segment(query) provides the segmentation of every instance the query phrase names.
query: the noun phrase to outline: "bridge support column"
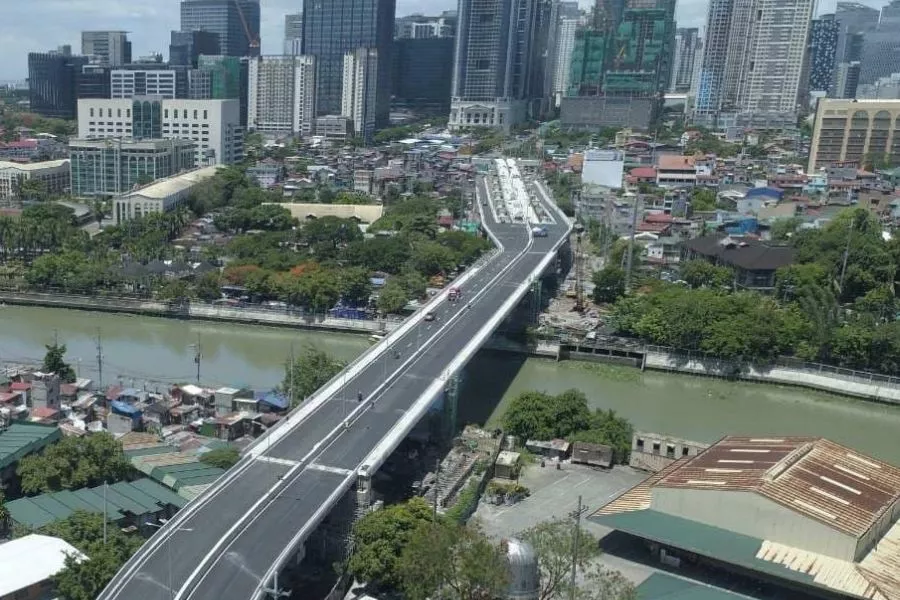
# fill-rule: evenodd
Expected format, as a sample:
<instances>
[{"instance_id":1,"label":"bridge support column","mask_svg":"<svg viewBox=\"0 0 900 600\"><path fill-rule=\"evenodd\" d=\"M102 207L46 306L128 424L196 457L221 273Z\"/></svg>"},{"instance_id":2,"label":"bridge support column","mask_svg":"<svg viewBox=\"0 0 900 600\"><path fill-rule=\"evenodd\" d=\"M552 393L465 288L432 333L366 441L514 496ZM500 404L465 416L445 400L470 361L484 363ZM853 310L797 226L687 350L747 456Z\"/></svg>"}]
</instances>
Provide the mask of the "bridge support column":
<instances>
[{"instance_id":1,"label":"bridge support column","mask_svg":"<svg viewBox=\"0 0 900 600\"><path fill-rule=\"evenodd\" d=\"M456 432L458 416L458 402L463 379L463 370L449 377L446 382L444 389L443 409L441 417L441 421L439 435L443 440L452 440Z\"/></svg>"},{"instance_id":2,"label":"bridge support column","mask_svg":"<svg viewBox=\"0 0 900 600\"><path fill-rule=\"evenodd\" d=\"M532 284L529 303L530 313L530 324L534 325L539 322L539 316L542 312L543 288L543 281L542 277L537 277Z\"/></svg>"}]
</instances>

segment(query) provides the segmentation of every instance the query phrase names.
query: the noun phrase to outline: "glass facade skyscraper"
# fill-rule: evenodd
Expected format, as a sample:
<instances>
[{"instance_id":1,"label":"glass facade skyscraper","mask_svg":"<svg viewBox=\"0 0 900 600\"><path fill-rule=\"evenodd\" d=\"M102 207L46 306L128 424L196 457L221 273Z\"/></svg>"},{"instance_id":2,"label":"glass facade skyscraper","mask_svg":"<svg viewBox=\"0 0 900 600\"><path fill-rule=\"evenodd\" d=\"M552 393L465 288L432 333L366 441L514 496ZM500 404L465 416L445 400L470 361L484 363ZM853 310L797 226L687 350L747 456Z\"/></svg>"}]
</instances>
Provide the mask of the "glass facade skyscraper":
<instances>
[{"instance_id":1,"label":"glass facade skyscraper","mask_svg":"<svg viewBox=\"0 0 900 600\"><path fill-rule=\"evenodd\" d=\"M78 77L82 68L87 62L87 57L73 56L55 52L50 53L29 53L28 60L29 101L31 111L46 117L68 119L75 118L77 103L76 91Z\"/></svg>"},{"instance_id":2,"label":"glass facade skyscraper","mask_svg":"<svg viewBox=\"0 0 900 600\"><path fill-rule=\"evenodd\" d=\"M259 55L260 25L260 0L181 0L181 31L186 32L202 30L218 34L221 54L238 57Z\"/></svg>"},{"instance_id":3,"label":"glass facade skyscraper","mask_svg":"<svg viewBox=\"0 0 900 600\"><path fill-rule=\"evenodd\" d=\"M839 24L835 21L834 14L827 14L813 20L810 31L809 56L809 78L808 91L829 91L834 80L836 52L839 34Z\"/></svg>"},{"instance_id":4,"label":"glass facade skyscraper","mask_svg":"<svg viewBox=\"0 0 900 600\"><path fill-rule=\"evenodd\" d=\"M303 0L303 16L302 54L314 56L317 62L317 114L322 115L332 115L341 113L343 67L345 54L364 48L377 51L378 61L376 112L376 124L380 127L388 124L391 90L391 76L393 31L397 0Z\"/></svg>"}]
</instances>

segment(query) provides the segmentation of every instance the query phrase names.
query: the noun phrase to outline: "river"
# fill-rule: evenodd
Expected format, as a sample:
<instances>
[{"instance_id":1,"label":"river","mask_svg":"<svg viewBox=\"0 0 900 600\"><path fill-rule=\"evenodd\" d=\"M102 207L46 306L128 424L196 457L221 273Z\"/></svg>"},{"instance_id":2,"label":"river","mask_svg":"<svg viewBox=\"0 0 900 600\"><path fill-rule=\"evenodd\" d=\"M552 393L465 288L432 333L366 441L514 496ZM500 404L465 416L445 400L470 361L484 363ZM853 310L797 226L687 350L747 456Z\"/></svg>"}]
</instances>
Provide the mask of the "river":
<instances>
[{"instance_id":1,"label":"river","mask_svg":"<svg viewBox=\"0 0 900 600\"><path fill-rule=\"evenodd\" d=\"M900 408L793 388L642 371L633 368L544 360L493 353L481 353L467 371L460 407L460 420L496 425L507 402L518 393L532 388L555 393L574 387L586 393L592 406L612 409L631 420L638 429L660 432L708 443L725 434L780 435L820 435L900 465ZM51 309L4 306L0 311L0 361L6 364L40 362L46 345L56 339L67 346L67 356L82 376L97 378L97 330L102 334L104 380L153 389L170 383L195 381L194 346L199 334L202 351L201 378L205 385L249 386L263 390L282 381L285 357L309 343L348 361L369 347L366 337L328 333Z\"/></svg>"}]
</instances>

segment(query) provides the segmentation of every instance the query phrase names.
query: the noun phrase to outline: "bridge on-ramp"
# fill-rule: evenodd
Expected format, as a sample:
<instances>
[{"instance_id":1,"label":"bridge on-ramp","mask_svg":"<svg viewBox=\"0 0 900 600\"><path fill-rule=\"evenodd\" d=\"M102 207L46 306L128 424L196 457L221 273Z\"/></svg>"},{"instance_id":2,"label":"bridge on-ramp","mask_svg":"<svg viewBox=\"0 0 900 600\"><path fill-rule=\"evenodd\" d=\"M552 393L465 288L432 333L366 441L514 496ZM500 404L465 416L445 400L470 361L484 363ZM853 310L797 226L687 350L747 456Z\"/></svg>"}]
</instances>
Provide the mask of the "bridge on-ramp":
<instances>
[{"instance_id":1,"label":"bridge on-ramp","mask_svg":"<svg viewBox=\"0 0 900 600\"><path fill-rule=\"evenodd\" d=\"M453 283L463 291L460 302L448 302L444 292L353 363L247 450L243 459L215 484L171 519L128 561L103 592L99 600L251 600L265 596L280 569L286 565L333 507L355 486L365 495L370 478L443 393L450 379L459 372L555 260L557 251L567 241L572 225L557 207L542 183L523 177L513 161L498 161L491 175L478 178L476 201L485 229L497 247ZM434 312L435 320L425 320L426 312Z\"/></svg>"}]
</instances>

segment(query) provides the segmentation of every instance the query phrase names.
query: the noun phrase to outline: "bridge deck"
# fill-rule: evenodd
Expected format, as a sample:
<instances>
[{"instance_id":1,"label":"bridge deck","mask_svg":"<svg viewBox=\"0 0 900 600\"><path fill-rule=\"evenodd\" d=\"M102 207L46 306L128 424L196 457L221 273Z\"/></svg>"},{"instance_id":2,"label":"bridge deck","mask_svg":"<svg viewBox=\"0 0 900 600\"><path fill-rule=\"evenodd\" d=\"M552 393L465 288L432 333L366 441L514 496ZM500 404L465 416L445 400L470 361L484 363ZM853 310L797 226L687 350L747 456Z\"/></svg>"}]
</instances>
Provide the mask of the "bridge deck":
<instances>
[{"instance_id":1,"label":"bridge deck","mask_svg":"<svg viewBox=\"0 0 900 600\"><path fill-rule=\"evenodd\" d=\"M271 446L258 446L260 458L246 459L226 475L226 480L186 507L167 527L152 538L115 578L99 598L103 600L170 600L174 588L177 598L196 600L248 600L259 595L267 573L283 552L317 524L328 509L355 482L355 472L409 410L420 407L421 399L434 382L446 377L448 366L482 331L524 281L528 281L569 230L565 223L551 227L549 237L530 239L527 226L497 223L488 213L485 225L504 245L504 251L471 276L463 288L463 301L434 305L435 321L418 323L391 345L401 353L398 359L390 351L371 361L355 377L349 378L339 391ZM359 417L347 427L344 421L356 409ZM357 390L366 396L362 404L357 403Z\"/></svg>"}]
</instances>

